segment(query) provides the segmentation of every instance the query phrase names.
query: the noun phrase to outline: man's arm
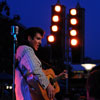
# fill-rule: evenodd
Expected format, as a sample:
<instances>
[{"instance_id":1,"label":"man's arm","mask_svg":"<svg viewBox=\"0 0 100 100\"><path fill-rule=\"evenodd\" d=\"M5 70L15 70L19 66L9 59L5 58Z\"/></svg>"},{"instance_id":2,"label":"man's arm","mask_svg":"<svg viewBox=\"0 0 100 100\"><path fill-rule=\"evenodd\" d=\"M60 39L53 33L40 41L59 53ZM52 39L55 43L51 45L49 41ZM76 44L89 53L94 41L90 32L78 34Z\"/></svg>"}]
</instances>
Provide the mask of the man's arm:
<instances>
[{"instance_id":1,"label":"man's arm","mask_svg":"<svg viewBox=\"0 0 100 100\"><path fill-rule=\"evenodd\" d=\"M28 71L29 71L36 75L37 78L38 76L38 80L43 89L46 89L48 94L48 97L51 99L53 99L55 95L54 88L50 83L49 81L42 70L41 66L41 62L39 60L36 56L33 50L34 49L29 48L25 48L25 56L24 54L23 58L25 62L22 63L26 65L23 66L27 66Z\"/></svg>"}]
</instances>

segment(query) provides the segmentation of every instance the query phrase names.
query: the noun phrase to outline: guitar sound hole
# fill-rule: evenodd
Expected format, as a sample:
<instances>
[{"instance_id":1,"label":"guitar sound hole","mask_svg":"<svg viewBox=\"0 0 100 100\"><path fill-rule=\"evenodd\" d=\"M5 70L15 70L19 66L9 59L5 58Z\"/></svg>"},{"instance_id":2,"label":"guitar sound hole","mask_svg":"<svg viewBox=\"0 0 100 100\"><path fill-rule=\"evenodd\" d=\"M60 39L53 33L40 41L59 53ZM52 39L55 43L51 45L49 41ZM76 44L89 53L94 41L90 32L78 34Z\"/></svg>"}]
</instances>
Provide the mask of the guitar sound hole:
<instances>
[{"instance_id":1,"label":"guitar sound hole","mask_svg":"<svg viewBox=\"0 0 100 100\"><path fill-rule=\"evenodd\" d=\"M54 87L55 88L56 88L55 84Z\"/></svg>"},{"instance_id":2,"label":"guitar sound hole","mask_svg":"<svg viewBox=\"0 0 100 100\"><path fill-rule=\"evenodd\" d=\"M49 80L52 86L53 84L54 86L54 83L51 77Z\"/></svg>"},{"instance_id":3,"label":"guitar sound hole","mask_svg":"<svg viewBox=\"0 0 100 100\"><path fill-rule=\"evenodd\" d=\"M52 78L49 79L49 80L51 84L51 86L52 84L55 89L56 87L56 85L55 87L54 82Z\"/></svg>"}]
</instances>

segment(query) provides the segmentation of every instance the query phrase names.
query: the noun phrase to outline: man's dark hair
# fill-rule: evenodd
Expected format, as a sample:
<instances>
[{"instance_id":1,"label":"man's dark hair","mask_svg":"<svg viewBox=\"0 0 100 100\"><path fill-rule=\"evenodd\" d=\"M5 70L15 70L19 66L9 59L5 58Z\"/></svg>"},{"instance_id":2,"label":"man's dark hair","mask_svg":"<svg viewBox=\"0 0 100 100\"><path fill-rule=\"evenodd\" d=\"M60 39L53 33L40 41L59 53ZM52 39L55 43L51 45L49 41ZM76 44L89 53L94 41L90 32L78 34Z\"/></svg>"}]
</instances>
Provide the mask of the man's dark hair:
<instances>
[{"instance_id":1,"label":"man's dark hair","mask_svg":"<svg viewBox=\"0 0 100 100\"><path fill-rule=\"evenodd\" d=\"M42 28L36 27L32 27L27 29L26 29L21 33L18 35L18 46L21 45L29 45L28 40L28 36L29 36L33 39L34 39L34 35L35 37L36 33L40 33L42 37L44 34L44 30L40 29Z\"/></svg>"},{"instance_id":2,"label":"man's dark hair","mask_svg":"<svg viewBox=\"0 0 100 100\"><path fill-rule=\"evenodd\" d=\"M98 66L97 66L91 70L93 71L90 72L90 74L87 80L87 87L89 94L89 96L94 98L98 100L100 100L100 65Z\"/></svg>"}]
</instances>

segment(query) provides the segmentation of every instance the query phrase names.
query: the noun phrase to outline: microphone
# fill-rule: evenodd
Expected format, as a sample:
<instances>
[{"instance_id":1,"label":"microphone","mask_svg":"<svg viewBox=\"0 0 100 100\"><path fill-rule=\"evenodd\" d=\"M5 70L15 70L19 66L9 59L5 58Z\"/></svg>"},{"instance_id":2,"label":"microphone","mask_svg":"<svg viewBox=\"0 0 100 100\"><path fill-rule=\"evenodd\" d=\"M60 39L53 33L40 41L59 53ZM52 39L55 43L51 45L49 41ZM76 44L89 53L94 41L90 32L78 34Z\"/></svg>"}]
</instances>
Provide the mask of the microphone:
<instances>
[{"instance_id":1,"label":"microphone","mask_svg":"<svg viewBox=\"0 0 100 100\"><path fill-rule=\"evenodd\" d=\"M15 25L11 26L11 35L13 35L14 39L14 41L18 42L17 41L17 36L19 31L19 27L17 26L13 26Z\"/></svg>"},{"instance_id":2,"label":"microphone","mask_svg":"<svg viewBox=\"0 0 100 100\"><path fill-rule=\"evenodd\" d=\"M17 26L13 26L15 25L11 26L11 35L18 35L19 29L19 27Z\"/></svg>"}]
</instances>

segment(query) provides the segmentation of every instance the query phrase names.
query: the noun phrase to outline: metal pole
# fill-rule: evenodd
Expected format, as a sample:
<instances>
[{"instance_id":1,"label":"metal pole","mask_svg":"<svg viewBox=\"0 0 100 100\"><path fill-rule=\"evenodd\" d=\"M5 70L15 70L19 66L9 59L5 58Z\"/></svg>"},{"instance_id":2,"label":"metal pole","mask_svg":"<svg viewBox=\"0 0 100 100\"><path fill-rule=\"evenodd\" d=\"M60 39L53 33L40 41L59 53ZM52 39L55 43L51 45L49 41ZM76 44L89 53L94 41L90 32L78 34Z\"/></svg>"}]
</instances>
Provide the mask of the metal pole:
<instances>
[{"instance_id":1,"label":"metal pole","mask_svg":"<svg viewBox=\"0 0 100 100\"><path fill-rule=\"evenodd\" d=\"M14 39L13 44L13 100L15 99L15 66L16 62L15 55L16 51L17 39L18 30L18 26L11 26L11 36L12 34Z\"/></svg>"}]
</instances>

